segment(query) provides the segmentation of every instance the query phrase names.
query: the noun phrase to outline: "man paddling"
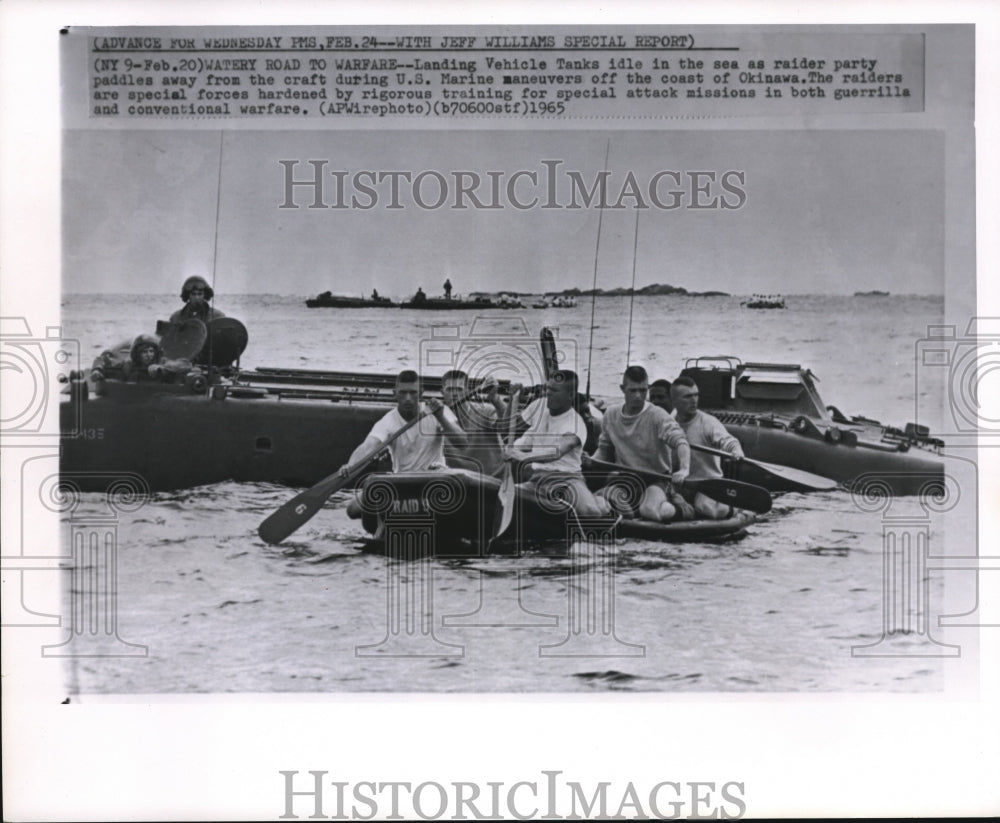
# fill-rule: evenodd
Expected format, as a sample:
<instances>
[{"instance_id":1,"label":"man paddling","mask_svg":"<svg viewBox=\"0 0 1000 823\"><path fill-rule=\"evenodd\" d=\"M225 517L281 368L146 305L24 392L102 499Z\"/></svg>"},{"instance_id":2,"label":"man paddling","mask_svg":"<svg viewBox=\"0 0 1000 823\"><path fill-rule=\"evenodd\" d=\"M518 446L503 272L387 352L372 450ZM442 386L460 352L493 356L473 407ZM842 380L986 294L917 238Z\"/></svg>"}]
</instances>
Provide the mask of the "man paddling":
<instances>
[{"instance_id":1,"label":"man paddling","mask_svg":"<svg viewBox=\"0 0 1000 823\"><path fill-rule=\"evenodd\" d=\"M468 375L462 370L450 370L442 376L442 394L445 405L452 411L468 439L467 448L462 449L445 442L444 450L448 466L479 472L485 475L500 476L504 465L498 422L505 416L506 406L499 396L497 382L491 378L486 378L480 388L486 395L487 403L468 400Z\"/></svg>"},{"instance_id":2,"label":"man paddling","mask_svg":"<svg viewBox=\"0 0 1000 823\"><path fill-rule=\"evenodd\" d=\"M518 484L518 488L524 488L551 498L560 497L570 503L579 517L595 517L610 514L608 502L596 498L587 486L582 473L581 460L587 429L584 419L573 409L578 387L577 375L571 370L560 370L552 374L547 383L545 397L534 400L520 413L521 420L527 427L523 435L507 448L505 454L514 465L515 475L521 464L530 463L531 477L526 483ZM520 392L521 386L513 383L510 388L512 397ZM509 415L517 411L510 409Z\"/></svg>"},{"instance_id":3,"label":"man paddling","mask_svg":"<svg viewBox=\"0 0 1000 823\"><path fill-rule=\"evenodd\" d=\"M433 398L425 402L425 409L431 419L422 420L398 437L388 446L394 473L445 469L446 465L444 450L445 438L454 448L463 449L469 445L466 436L453 413L438 400ZM380 450L385 442L411 421L420 413L421 391L419 377L415 371L405 370L398 374L395 385L396 408L385 414L374 426L364 441L356 448L339 472L345 479L350 473L350 467ZM351 518L360 518L364 512L360 503L356 497L348 504L347 513Z\"/></svg>"},{"instance_id":4,"label":"man paddling","mask_svg":"<svg viewBox=\"0 0 1000 823\"><path fill-rule=\"evenodd\" d=\"M605 413L595 458L602 461L615 462L626 467L661 474L672 474L673 484L668 481L651 482L646 488L637 507L640 518L656 522L667 522L674 519L679 511L684 519L694 519L695 511L672 486L682 484L690 472L691 452L683 430L667 412L647 401L649 387L647 371L642 367L633 365L626 368L620 388L624 396L624 404L610 408ZM671 472L672 457L676 453L678 469ZM597 496L606 498L612 491L602 489ZM632 511L624 511L625 517L635 517Z\"/></svg>"},{"instance_id":5,"label":"man paddling","mask_svg":"<svg viewBox=\"0 0 1000 823\"><path fill-rule=\"evenodd\" d=\"M742 459L744 455L739 441L729 433L717 418L698 409L699 391L697 385L690 377L680 376L671 385L671 397L674 407L674 417L684 431L689 444L712 447L726 452L736 459ZM718 456L693 450L690 462L691 470L690 479L722 478L723 474ZM701 493L682 492L700 515L712 519L724 519L733 515L734 511L732 507L710 499Z\"/></svg>"}]
</instances>

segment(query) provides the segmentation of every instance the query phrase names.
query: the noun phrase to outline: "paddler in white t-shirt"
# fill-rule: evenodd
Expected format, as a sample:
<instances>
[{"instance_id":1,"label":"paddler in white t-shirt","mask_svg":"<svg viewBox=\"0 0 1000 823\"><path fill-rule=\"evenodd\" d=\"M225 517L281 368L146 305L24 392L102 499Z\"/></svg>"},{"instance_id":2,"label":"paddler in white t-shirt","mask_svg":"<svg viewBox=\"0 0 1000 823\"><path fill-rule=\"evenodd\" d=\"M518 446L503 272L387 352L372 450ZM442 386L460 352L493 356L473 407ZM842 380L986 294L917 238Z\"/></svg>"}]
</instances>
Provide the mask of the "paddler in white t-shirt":
<instances>
[{"instance_id":1,"label":"paddler in white t-shirt","mask_svg":"<svg viewBox=\"0 0 1000 823\"><path fill-rule=\"evenodd\" d=\"M576 373L567 369L553 373L547 383L545 397L534 400L520 414L527 427L522 436L506 448L505 455L515 464L529 463L532 470L530 480L517 486L551 497L560 496L571 502L576 514L581 517L594 517L608 515L611 511L606 501L597 499L587 486L582 473L581 459L587 435L586 423L573 407L578 384ZM512 396L522 388L515 384L510 387ZM519 468L515 465L515 477Z\"/></svg>"},{"instance_id":2,"label":"paddler in white t-shirt","mask_svg":"<svg viewBox=\"0 0 1000 823\"><path fill-rule=\"evenodd\" d=\"M394 440L388 447L394 473L445 470L444 440L457 449L467 448L467 437L453 414L439 399L431 398L424 405L429 415ZM379 450L384 442L414 419L420 413L421 391L419 376L413 370L404 370L398 374L395 386L396 407L378 420L364 441L356 448L340 471L346 477L352 465ZM360 518L364 512L356 497L348 504L347 513L351 518Z\"/></svg>"},{"instance_id":3,"label":"paddler in white t-shirt","mask_svg":"<svg viewBox=\"0 0 1000 823\"><path fill-rule=\"evenodd\" d=\"M689 444L706 446L727 452L736 459L742 459L744 455L739 441L729 433L717 418L698 409L699 393L697 385L690 377L680 376L671 384L671 397L674 407L674 417L685 433ZM719 457L692 449L690 480L723 477ZM713 500L700 493L683 492L685 497L692 502L697 512L707 518L718 520L733 516L733 507Z\"/></svg>"},{"instance_id":4,"label":"paddler in white t-shirt","mask_svg":"<svg viewBox=\"0 0 1000 823\"><path fill-rule=\"evenodd\" d=\"M673 487L684 482L690 473L691 451L683 430L667 412L646 400L649 389L648 374L642 366L633 365L625 369L621 386L625 403L610 408L604 414L601 433L595 459L614 462L627 467L672 476L672 481L651 482L645 489L637 507L640 518L656 522L667 522L675 518L679 510L683 519L695 519L695 510ZM614 507L612 487L598 491L598 496L607 496ZM677 471L672 470L673 455L677 458ZM632 511L624 511L625 517L635 517Z\"/></svg>"}]
</instances>

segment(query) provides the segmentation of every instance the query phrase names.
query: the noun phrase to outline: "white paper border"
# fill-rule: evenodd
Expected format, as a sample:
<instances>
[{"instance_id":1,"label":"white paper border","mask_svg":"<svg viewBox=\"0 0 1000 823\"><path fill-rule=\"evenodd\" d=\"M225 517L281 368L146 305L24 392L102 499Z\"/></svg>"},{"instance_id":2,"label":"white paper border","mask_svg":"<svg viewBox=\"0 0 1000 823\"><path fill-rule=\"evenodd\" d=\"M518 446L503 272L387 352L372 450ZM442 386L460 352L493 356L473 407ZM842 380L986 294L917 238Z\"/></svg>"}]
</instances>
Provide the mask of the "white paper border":
<instances>
[{"instance_id":1,"label":"white paper border","mask_svg":"<svg viewBox=\"0 0 1000 823\"><path fill-rule=\"evenodd\" d=\"M334 702L297 699L295 707L269 699L157 700L156 704L59 706L50 662L39 659L33 639L26 655L16 631L4 632L3 722L5 815L8 819L267 818L283 812L279 769L325 769L345 779L532 780L544 769L562 769L570 779L651 785L662 780L744 780L749 814L868 815L994 814L1000 811L997 698L1000 694L995 637L983 635L981 700L958 703L935 696L792 695L781 697L658 695L625 698L528 696L337 696ZM801 3L617 3L613 13L594 3L506 3L474 8L458 3L144 3L38 2L7 0L0 5L0 220L0 264L2 313L56 318L59 311L59 145L58 28L63 25L221 25L503 23L976 23L978 268L979 314L1000 315L997 217L1000 21L992 3L843 3L809 7ZM980 500L1000 501L1000 480L994 455L983 455ZM983 506L980 550L996 545L997 513Z\"/></svg>"}]
</instances>

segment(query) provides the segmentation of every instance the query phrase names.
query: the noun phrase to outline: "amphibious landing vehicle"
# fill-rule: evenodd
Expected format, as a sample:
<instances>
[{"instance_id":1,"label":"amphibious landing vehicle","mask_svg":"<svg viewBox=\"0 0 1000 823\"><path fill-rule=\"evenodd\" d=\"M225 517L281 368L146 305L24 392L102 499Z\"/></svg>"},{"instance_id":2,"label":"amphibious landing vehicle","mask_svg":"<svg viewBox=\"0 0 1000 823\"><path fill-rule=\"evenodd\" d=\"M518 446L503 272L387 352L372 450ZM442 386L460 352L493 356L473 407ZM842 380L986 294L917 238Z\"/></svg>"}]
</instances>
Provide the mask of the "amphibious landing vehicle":
<instances>
[{"instance_id":1,"label":"amphibious landing vehicle","mask_svg":"<svg viewBox=\"0 0 1000 823\"><path fill-rule=\"evenodd\" d=\"M740 442L747 457L807 471L836 480L847 488L861 475L877 473L882 476L894 494L916 495L930 484L943 480L943 441L930 436L927 427L908 422L902 430L862 416L848 416L821 400L812 371L798 364L744 362L734 355L689 359L681 373L693 379L699 388L699 408L715 415ZM754 483L753 466L741 465L735 470L737 478Z\"/></svg>"},{"instance_id":2,"label":"amphibious landing vehicle","mask_svg":"<svg viewBox=\"0 0 1000 823\"><path fill-rule=\"evenodd\" d=\"M61 473L83 491L102 491L124 475L139 475L152 491L176 489L228 480L310 486L343 465L374 424L393 404L394 375L264 367L244 370L237 365L210 365L160 379L82 371L73 373L61 402ZM894 494L916 494L943 476L942 442L929 436L926 428L909 423L902 430L859 416L849 417L821 402L812 374L800 365L746 362L727 356L691 359L684 370L700 387L700 407L716 415L741 443L747 457L810 472L850 487L859 476L879 472ZM735 479L784 490L747 462L730 469ZM440 394L441 376L424 376L424 390L430 395ZM225 343L216 341L216 351L225 350Z\"/></svg>"}]
</instances>

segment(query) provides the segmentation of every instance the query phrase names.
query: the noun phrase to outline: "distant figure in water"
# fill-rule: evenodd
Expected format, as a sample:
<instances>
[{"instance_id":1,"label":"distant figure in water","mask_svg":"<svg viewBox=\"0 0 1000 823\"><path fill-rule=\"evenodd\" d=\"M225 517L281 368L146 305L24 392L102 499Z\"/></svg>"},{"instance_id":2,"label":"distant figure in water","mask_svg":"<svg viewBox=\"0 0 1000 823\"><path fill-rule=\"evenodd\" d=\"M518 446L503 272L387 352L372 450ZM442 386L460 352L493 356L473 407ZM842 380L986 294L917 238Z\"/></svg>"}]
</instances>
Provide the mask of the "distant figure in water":
<instances>
[{"instance_id":1,"label":"distant figure in water","mask_svg":"<svg viewBox=\"0 0 1000 823\"><path fill-rule=\"evenodd\" d=\"M446 299L451 299L452 285L449 278L444 282L443 287Z\"/></svg>"},{"instance_id":2,"label":"distant figure in water","mask_svg":"<svg viewBox=\"0 0 1000 823\"><path fill-rule=\"evenodd\" d=\"M191 319L198 319L206 323L217 318L226 317L221 311L214 309L208 302L214 297L214 291L201 276L193 276L186 279L182 287L181 298L185 302L185 306L173 313L170 318L170 323L179 323Z\"/></svg>"},{"instance_id":3,"label":"distant figure in water","mask_svg":"<svg viewBox=\"0 0 1000 823\"><path fill-rule=\"evenodd\" d=\"M418 287L418 289L414 297L413 302L423 302L427 299L422 287Z\"/></svg>"}]
</instances>

